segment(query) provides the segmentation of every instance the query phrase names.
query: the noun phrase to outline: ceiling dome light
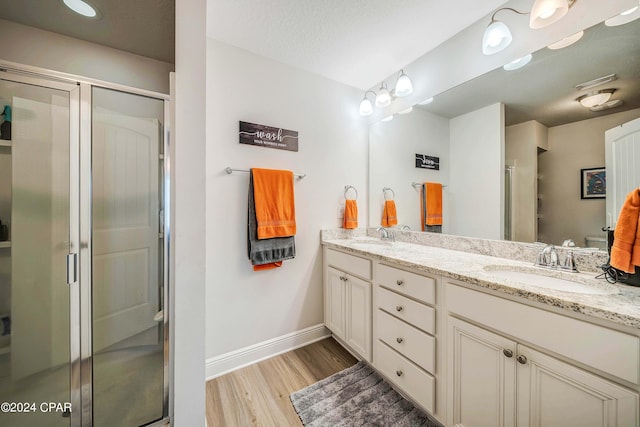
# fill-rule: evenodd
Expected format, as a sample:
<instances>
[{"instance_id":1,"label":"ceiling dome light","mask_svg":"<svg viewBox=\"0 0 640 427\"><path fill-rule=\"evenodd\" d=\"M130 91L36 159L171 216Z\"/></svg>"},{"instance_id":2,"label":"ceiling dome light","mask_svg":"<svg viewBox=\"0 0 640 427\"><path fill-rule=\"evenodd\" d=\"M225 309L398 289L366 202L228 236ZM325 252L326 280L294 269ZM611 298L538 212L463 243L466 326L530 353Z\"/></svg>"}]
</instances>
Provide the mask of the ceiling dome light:
<instances>
[{"instance_id":1,"label":"ceiling dome light","mask_svg":"<svg viewBox=\"0 0 640 427\"><path fill-rule=\"evenodd\" d=\"M413 91L412 83L409 77L405 74L403 70L399 71L401 73L397 80L395 85L394 94L399 97L403 97L408 95L412 93Z\"/></svg>"},{"instance_id":2,"label":"ceiling dome light","mask_svg":"<svg viewBox=\"0 0 640 427\"><path fill-rule=\"evenodd\" d=\"M584 31L579 31L581 32L576 33L548 46L548 48L554 50L561 49L565 47L569 46L581 39L584 34Z\"/></svg>"},{"instance_id":3,"label":"ceiling dome light","mask_svg":"<svg viewBox=\"0 0 640 427\"><path fill-rule=\"evenodd\" d=\"M566 15L571 4L572 5L577 0L536 0L531 10L530 17L530 28L535 29L543 28L556 22Z\"/></svg>"},{"instance_id":4,"label":"ceiling dome light","mask_svg":"<svg viewBox=\"0 0 640 427\"><path fill-rule=\"evenodd\" d=\"M482 47L483 54L488 55L494 54L506 48L512 42L512 36L508 27L502 21L492 21L485 31L483 36Z\"/></svg>"},{"instance_id":5,"label":"ceiling dome light","mask_svg":"<svg viewBox=\"0 0 640 427\"><path fill-rule=\"evenodd\" d=\"M69 8L75 12L86 17L93 18L98 17L97 9L88 3L82 0L63 0L63 3Z\"/></svg>"},{"instance_id":6,"label":"ceiling dome light","mask_svg":"<svg viewBox=\"0 0 640 427\"><path fill-rule=\"evenodd\" d=\"M615 89L606 89L606 90L594 91L581 96L576 100L583 106L587 108L591 108L596 107L605 103L610 99Z\"/></svg>"},{"instance_id":7,"label":"ceiling dome light","mask_svg":"<svg viewBox=\"0 0 640 427\"><path fill-rule=\"evenodd\" d=\"M388 107L391 103L391 95L387 88L385 83L382 83L375 100L375 106L379 108Z\"/></svg>"},{"instance_id":8,"label":"ceiling dome light","mask_svg":"<svg viewBox=\"0 0 640 427\"><path fill-rule=\"evenodd\" d=\"M512 71L520 68L526 65L530 62L532 58L532 54L530 53L509 63L504 65L503 69L507 71Z\"/></svg>"}]
</instances>

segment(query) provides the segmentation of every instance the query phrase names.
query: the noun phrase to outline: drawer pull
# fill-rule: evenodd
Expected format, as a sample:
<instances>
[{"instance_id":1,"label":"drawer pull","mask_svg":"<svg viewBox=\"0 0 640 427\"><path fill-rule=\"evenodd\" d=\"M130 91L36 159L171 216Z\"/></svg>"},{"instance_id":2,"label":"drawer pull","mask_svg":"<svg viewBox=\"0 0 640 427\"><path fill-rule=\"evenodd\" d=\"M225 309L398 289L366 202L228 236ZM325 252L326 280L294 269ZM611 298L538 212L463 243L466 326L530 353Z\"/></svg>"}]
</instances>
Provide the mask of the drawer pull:
<instances>
[{"instance_id":1,"label":"drawer pull","mask_svg":"<svg viewBox=\"0 0 640 427\"><path fill-rule=\"evenodd\" d=\"M396 311L400 312L403 311L403 306L396 306Z\"/></svg>"},{"instance_id":2,"label":"drawer pull","mask_svg":"<svg viewBox=\"0 0 640 427\"><path fill-rule=\"evenodd\" d=\"M403 285L404 283L404 281L400 279L398 280L396 280L396 284L399 286Z\"/></svg>"},{"instance_id":3,"label":"drawer pull","mask_svg":"<svg viewBox=\"0 0 640 427\"><path fill-rule=\"evenodd\" d=\"M519 363L524 365L525 364L527 363L527 359L526 356L522 355L518 355L517 358L516 358Z\"/></svg>"},{"instance_id":4,"label":"drawer pull","mask_svg":"<svg viewBox=\"0 0 640 427\"><path fill-rule=\"evenodd\" d=\"M401 370L397 370L396 373L397 376L400 377L404 374L403 373Z\"/></svg>"},{"instance_id":5,"label":"drawer pull","mask_svg":"<svg viewBox=\"0 0 640 427\"><path fill-rule=\"evenodd\" d=\"M507 358L511 358L513 355L513 351L509 349L505 349L504 348L503 353Z\"/></svg>"},{"instance_id":6,"label":"drawer pull","mask_svg":"<svg viewBox=\"0 0 640 427\"><path fill-rule=\"evenodd\" d=\"M401 339L400 337L396 339L397 343L399 343L399 344L403 342L404 341L402 337Z\"/></svg>"}]
</instances>

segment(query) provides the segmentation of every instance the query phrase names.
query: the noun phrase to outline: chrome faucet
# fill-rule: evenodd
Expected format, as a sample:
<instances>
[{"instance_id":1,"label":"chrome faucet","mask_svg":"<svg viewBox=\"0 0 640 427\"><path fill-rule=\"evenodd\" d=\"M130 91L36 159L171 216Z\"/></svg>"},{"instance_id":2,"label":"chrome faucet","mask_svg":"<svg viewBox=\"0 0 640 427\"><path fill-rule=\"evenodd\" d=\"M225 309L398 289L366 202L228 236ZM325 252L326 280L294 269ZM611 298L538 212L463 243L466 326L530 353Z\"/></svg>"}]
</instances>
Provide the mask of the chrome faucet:
<instances>
[{"instance_id":1,"label":"chrome faucet","mask_svg":"<svg viewBox=\"0 0 640 427\"><path fill-rule=\"evenodd\" d=\"M553 245L548 245L538 252L536 261L536 265L548 268L565 270L574 272L578 271L576 267L573 251L569 250L565 259L564 263L560 264L558 253Z\"/></svg>"},{"instance_id":2,"label":"chrome faucet","mask_svg":"<svg viewBox=\"0 0 640 427\"><path fill-rule=\"evenodd\" d=\"M380 239L383 240L394 242L395 241L395 237L392 231L382 226L377 228L377 231L381 233L381 235Z\"/></svg>"}]
</instances>

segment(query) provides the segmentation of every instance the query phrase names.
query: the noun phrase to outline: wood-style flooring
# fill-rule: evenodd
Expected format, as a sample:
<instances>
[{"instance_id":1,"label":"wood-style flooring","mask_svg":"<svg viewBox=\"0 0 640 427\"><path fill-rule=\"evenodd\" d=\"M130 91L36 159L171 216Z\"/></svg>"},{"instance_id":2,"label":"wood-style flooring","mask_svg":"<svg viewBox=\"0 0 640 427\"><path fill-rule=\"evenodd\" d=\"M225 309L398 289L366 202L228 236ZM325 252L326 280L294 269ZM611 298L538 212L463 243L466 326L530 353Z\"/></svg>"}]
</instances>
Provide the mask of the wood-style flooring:
<instances>
[{"instance_id":1,"label":"wood-style flooring","mask_svg":"<svg viewBox=\"0 0 640 427\"><path fill-rule=\"evenodd\" d=\"M303 426L289 399L290 394L357 363L357 360L332 338L328 338L241 369L208 381L206 388L206 414L208 427L257 426Z\"/></svg>"}]
</instances>

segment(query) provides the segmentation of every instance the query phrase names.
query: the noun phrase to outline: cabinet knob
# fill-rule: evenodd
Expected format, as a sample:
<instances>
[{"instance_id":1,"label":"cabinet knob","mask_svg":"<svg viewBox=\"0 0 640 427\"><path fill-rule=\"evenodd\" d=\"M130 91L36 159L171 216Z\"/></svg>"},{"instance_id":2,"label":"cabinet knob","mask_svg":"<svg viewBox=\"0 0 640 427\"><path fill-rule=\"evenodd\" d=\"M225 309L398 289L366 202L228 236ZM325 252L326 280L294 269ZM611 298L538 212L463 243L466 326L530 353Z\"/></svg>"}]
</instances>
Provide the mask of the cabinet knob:
<instances>
[{"instance_id":1,"label":"cabinet knob","mask_svg":"<svg viewBox=\"0 0 640 427\"><path fill-rule=\"evenodd\" d=\"M509 349L505 349L504 348L503 353L507 358L511 358L513 355L513 351Z\"/></svg>"},{"instance_id":2,"label":"cabinet knob","mask_svg":"<svg viewBox=\"0 0 640 427\"><path fill-rule=\"evenodd\" d=\"M396 280L396 284L399 286L403 285L404 283L404 281L400 279L398 280Z\"/></svg>"},{"instance_id":3,"label":"cabinet knob","mask_svg":"<svg viewBox=\"0 0 640 427\"><path fill-rule=\"evenodd\" d=\"M403 311L403 306L396 306L396 311L400 312Z\"/></svg>"},{"instance_id":4,"label":"cabinet knob","mask_svg":"<svg viewBox=\"0 0 640 427\"><path fill-rule=\"evenodd\" d=\"M527 363L527 359L526 356L522 355L518 355L516 359L520 364L525 364Z\"/></svg>"},{"instance_id":5,"label":"cabinet knob","mask_svg":"<svg viewBox=\"0 0 640 427\"><path fill-rule=\"evenodd\" d=\"M402 337L401 339L400 337L396 339L397 343L402 343L404 341Z\"/></svg>"},{"instance_id":6,"label":"cabinet knob","mask_svg":"<svg viewBox=\"0 0 640 427\"><path fill-rule=\"evenodd\" d=\"M396 373L397 376L400 377L404 374L403 373L401 370L397 370Z\"/></svg>"}]
</instances>

